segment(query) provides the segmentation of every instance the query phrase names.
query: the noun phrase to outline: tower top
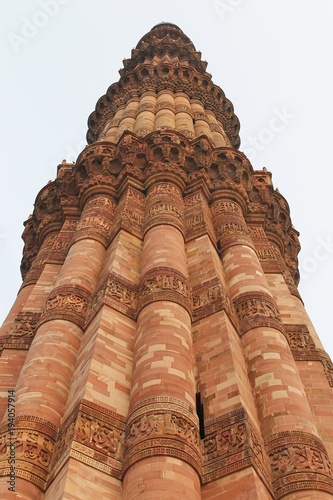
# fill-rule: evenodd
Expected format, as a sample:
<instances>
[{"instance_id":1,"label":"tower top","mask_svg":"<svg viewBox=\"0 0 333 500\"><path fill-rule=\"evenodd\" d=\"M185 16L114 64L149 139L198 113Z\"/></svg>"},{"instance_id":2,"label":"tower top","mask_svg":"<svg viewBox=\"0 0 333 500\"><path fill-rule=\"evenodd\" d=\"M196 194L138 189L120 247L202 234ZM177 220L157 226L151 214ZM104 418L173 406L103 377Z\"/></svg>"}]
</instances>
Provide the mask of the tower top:
<instances>
[{"instance_id":1,"label":"tower top","mask_svg":"<svg viewBox=\"0 0 333 500\"><path fill-rule=\"evenodd\" d=\"M152 31L153 30L156 28L169 26L170 27L182 31L178 26L173 23L161 21L163 22L159 23L152 27Z\"/></svg>"},{"instance_id":2,"label":"tower top","mask_svg":"<svg viewBox=\"0 0 333 500\"><path fill-rule=\"evenodd\" d=\"M117 142L124 130L129 130L142 137L155 130L166 128L181 131L190 139L205 135L212 139L215 146L226 146L238 148L240 144L239 131L240 125L232 104L226 97L222 89L213 83L211 75L206 71L207 63L201 59L201 52L197 51L192 42L177 25L169 22L163 22L156 25L141 38L131 53L131 58L123 60L123 67L120 71L120 80L109 87L105 95L100 98L93 113L89 116L87 138L88 144L101 140ZM150 114L145 122L147 126L139 126L136 119L143 110L143 105L148 106L147 99L149 100L149 110ZM161 121L156 114L162 109L167 109L164 114L174 114L174 118L161 125ZM191 133L189 123L186 131L183 125L187 118L179 113L187 113L197 126ZM181 111L178 102L181 95L186 97ZM123 128L116 129L126 117L127 121ZM219 134L218 142L214 143L213 134Z\"/></svg>"}]
</instances>

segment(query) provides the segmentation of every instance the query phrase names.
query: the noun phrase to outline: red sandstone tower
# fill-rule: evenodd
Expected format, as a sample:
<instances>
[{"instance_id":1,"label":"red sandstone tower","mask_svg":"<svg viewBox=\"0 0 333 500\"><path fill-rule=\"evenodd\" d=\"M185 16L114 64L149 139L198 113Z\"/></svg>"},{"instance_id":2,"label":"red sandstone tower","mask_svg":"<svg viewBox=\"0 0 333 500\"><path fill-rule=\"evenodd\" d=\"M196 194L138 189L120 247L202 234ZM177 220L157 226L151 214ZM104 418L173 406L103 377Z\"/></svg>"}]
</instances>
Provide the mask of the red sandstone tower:
<instances>
[{"instance_id":1,"label":"red sandstone tower","mask_svg":"<svg viewBox=\"0 0 333 500\"><path fill-rule=\"evenodd\" d=\"M0 498L41 499L204 500L233 499L324 499L333 498L333 365L314 331L297 290L298 233L291 224L288 203L273 187L269 171L254 171L246 156L239 151L239 122L222 90L212 82L200 54L178 26L162 23L145 35L125 62L119 79L98 102L89 120L88 143L75 164L61 163L56 178L38 193L33 214L24 225L23 284L1 331L0 377L2 401Z\"/></svg>"}]
</instances>

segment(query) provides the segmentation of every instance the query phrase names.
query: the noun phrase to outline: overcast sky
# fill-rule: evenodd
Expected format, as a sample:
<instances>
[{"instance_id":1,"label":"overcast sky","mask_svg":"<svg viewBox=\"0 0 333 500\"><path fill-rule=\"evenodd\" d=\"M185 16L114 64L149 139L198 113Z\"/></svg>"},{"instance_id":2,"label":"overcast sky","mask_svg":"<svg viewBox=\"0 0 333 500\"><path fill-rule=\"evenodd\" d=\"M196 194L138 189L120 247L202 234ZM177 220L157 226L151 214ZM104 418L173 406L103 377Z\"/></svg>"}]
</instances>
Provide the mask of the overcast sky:
<instances>
[{"instance_id":1,"label":"overcast sky","mask_svg":"<svg viewBox=\"0 0 333 500\"><path fill-rule=\"evenodd\" d=\"M74 161L85 144L87 118L108 86L119 79L118 70L140 38L156 24L163 21L175 23L187 34L208 64L207 69L232 102L241 124L241 150L247 154L255 169L266 167L273 175L273 182L290 204L293 225L299 230L302 249L299 257L301 274L300 291L310 316L327 351L333 358L333 329L331 325L333 264L332 181L332 141L333 81L332 60L333 38L333 0L140 0L114 1L104 0L14 0L1 3L0 17L2 74L0 81L1 116L0 278L0 323L5 318L21 283L19 268L23 246L21 237L23 222L33 210L33 204L38 191L50 180L54 180L57 166L63 159Z\"/></svg>"}]
</instances>

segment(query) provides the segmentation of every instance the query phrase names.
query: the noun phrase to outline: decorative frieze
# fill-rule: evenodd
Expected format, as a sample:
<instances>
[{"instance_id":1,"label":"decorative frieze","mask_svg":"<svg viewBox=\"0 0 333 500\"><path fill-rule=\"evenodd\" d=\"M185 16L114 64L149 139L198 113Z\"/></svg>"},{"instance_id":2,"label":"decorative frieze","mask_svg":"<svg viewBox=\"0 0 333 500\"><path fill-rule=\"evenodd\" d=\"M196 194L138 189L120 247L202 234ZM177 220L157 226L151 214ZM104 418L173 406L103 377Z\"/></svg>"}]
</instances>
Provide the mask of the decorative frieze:
<instances>
[{"instance_id":1,"label":"decorative frieze","mask_svg":"<svg viewBox=\"0 0 333 500\"><path fill-rule=\"evenodd\" d=\"M158 182L149 189L147 200L145 215L145 228L146 232L152 226L163 224L173 225L182 231L184 223L183 212L183 203L181 190L175 185L171 183L162 182Z\"/></svg>"},{"instance_id":2,"label":"decorative frieze","mask_svg":"<svg viewBox=\"0 0 333 500\"><path fill-rule=\"evenodd\" d=\"M124 229L131 234L142 239L143 234L144 213L145 197L144 195L132 188L127 188L118 204L118 206L114 216L114 222L110 240L112 240L114 236L120 229Z\"/></svg>"},{"instance_id":3,"label":"decorative frieze","mask_svg":"<svg viewBox=\"0 0 333 500\"><path fill-rule=\"evenodd\" d=\"M123 448L125 425L125 418L98 405L86 400L82 400L80 404L75 408L60 430L58 439L55 448L53 460L53 467L49 481L50 483L63 463L70 457L71 457L94 468L107 473L118 479L121 477Z\"/></svg>"},{"instance_id":4,"label":"decorative frieze","mask_svg":"<svg viewBox=\"0 0 333 500\"><path fill-rule=\"evenodd\" d=\"M0 340L1 350L4 348L15 349L21 349L25 350L30 348L31 343L34 337L41 313L31 312L20 312L15 319L12 327L4 338Z\"/></svg>"},{"instance_id":5,"label":"decorative frieze","mask_svg":"<svg viewBox=\"0 0 333 500\"><path fill-rule=\"evenodd\" d=\"M90 294L81 287L68 285L63 285L53 290L49 298L46 303L41 319L41 323L55 319L69 320L82 328L84 326L90 304Z\"/></svg>"},{"instance_id":6,"label":"decorative frieze","mask_svg":"<svg viewBox=\"0 0 333 500\"><path fill-rule=\"evenodd\" d=\"M166 195L170 195L180 199L182 197L182 193L180 189L176 186L172 184L166 183L158 183L150 188L149 193L149 197L150 197L161 194Z\"/></svg>"},{"instance_id":7,"label":"decorative frieze","mask_svg":"<svg viewBox=\"0 0 333 500\"><path fill-rule=\"evenodd\" d=\"M53 245L57 239L57 235L58 234L54 233L47 236L44 241L38 253L35 257L28 272L25 277L24 281L24 285L27 285L35 283L39 280L38 279L42 273Z\"/></svg>"},{"instance_id":8,"label":"decorative frieze","mask_svg":"<svg viewBox=\"0 0 333 500\"><path fill-rule=\"evenodd\" d=\"M105 246L107 246L113 225L113 220L115 208L116 207L115 203L111 197L102 194L98 194L89 198L87 201L84 209L75 231L73 241L77 241L81 239L88 238L94 239L101 242Z\"/></svg>"},{"instance_id":9,"label":"decorative frieze","mask_svg":"<svg viewBox=\"0 0 333 500\"><path fill-rule=\"evenodd\" d=\"M324 351L316 347L312 338L306 325L302 324L284 324L286 338L287 338L293 356L296 361L318 361L322 363L324 371L330 386L333 387L333 364L328 354Z\"/></svg>"},{"instance_id":10,"label":"decorative frieze","mask_svg":"<svg viewBox=\"0 0 333 500\"><path fill-rule=\"evenodd\" d=\"M138 287L134 285L120 276L113 273L110 273L107 279L100 288L93 298L89 316L86 322L89 322L103 304L105 304L135 320L137 314L138 292Z\"/></svg>"},{"instance_id":11,"label":"decorative frieze","mask_svg":"<svg viewBox=\"0 0 333 500\"><path fill-rule=\"evenodd\" d=\"M300 431L285 431L277 434L268 439L266 443L266 448L270 459L272 474L272 482L276 498L280 498L289 493L310 489L325 491L333 495L333 471L326 451L321 441L313 435Z\"/></svg>"},{"instance_id":12,"label":"decorative frieze","mask_svg":"<svg viewBox=\"0 0 333 500\"><path fill-rule=\"evenodd\" d=\"M192 320L196 321L216 312L224 309L232 321L237 324L237 319L229 298L224 292L222 285L218 278L215 278L192 289L191 298L192 296Z\"/></svg>"},{"instance_id":13,"label":"decorative frieze","mask_svg":"<svg viewBox=\"0 0 333 500\"><path fill-rule=\"evenodd\" d=\"M132 318L136 317L137 304L138 298L138 289L131 284L126 282L118 276L110 274L107 283L105 291L105 297L104 302L107 304Z\"/></svg>"},{"instance_id":14,"label":"decorative frieze","mask_svg":"<svg viewBox=\"0 0 333 500\"><path fill-rule=\"evenodd\" d=\"M123 475L131 465L139 460L148 456L164 455L176 457L188 463L201 475L200 444L200 440L198 426L198 419L192 407L177 398L165 397L158 397L143 401L134 408L128 420L126 427L124 449L124 460Z\"/></svg>"},{"instance_id":15,"label":"decorative frieze","mask_svg":"<svg viewBox=\"0 0 333 500\"><path fill-rule=\"evenodd\" d=\"M158 267L147 273L142 277L139 289L139 297L138 310L140 310L149 303L159 300L171 301L178 303L184 307L190 312L191 311L190 296L190 289L186 277L179 272L173 269L165 267Z\"/></svg>"},{"instance_id":16,"label":"decorative frieze","mask_svg":"<svg viewBox=\"0 0 333 500\"><path fill-rule=\"evenodd\" d=\"M213 203L211 208L212 216L215 217L221 214L231 214L242 215L242 210L239 204L229 201L218 200Z\"/></svg>"},{"instance_id":17,"label":"decorative frieze","mask_svg":"<svg viewBox=\"0 0 333 500\"><path fill-rule=\"evenodd\" d=\"M28 416L17 417L15 425L16 439L15 458L16 476L27 480L38 486L41 490L45 491L48 476L50 469L53 451L56 439L57 431L56 427L50 423L38 417ZM0 469L2 475L9 475L9 467L8 459L10 442L13 442L13 436L9 436L9 432L6 421L2 427L2 433L0 430Z\"/></svg>"},{"instance_id":18,"label":"decorative frieze","mask_svg":"<svg viewBox=\"0 0 333 500\"><path fill-rule=\"evenodd\" d=\"M202 443L202 451L203 473L202 478L203 484L205 484L250 466L254 467L269 489L269 478L267 458L258 432L254 427L243 407L232 412L225 414L206 422L205 429L205 437Z\"/></svg>"},{"instance_id":19,"label":"decorative frieze","mask_svg":"<svg viewBox=\"0 0 333 500\"><path fill-rule=\"evenodd\" d=\"M238 245L245 245L254 248L254 245L245 222L242 217L242 216L235 212L231 214L225 214L224 216L222 211L220 214L214 217L213 221L215 229L216 237L220 251L222 252L231 246ZM221 205L217 208L221 209ZM236 204L231 204L236 207ZM215 207L216 203L212 206Z\"/></svg>"},{"instance_id":20,"label":"decorative frieze","mask_svg":"<svg viewBox=\"0 0 333 500\"><path fill-rule=\"evenodd\" d=\"M259 327L271 327L279 330L284 333L284 329L281 320L279 312L272 297L262 292L247 292L239 295L234 302L235 309L239 320L239 329L240 335L245 334L248 330Z\"/></svg>"}]
</instances>

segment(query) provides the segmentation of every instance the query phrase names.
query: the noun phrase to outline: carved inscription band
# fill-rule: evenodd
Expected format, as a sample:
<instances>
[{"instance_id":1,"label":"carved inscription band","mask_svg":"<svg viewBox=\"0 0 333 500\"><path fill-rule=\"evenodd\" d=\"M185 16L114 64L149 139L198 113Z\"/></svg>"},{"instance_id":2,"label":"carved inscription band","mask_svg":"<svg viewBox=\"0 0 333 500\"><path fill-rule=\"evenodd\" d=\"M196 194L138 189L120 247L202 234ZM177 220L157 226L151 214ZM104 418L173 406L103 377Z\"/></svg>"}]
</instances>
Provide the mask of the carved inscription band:
<instances>
[{"instance_id":1,"label":"carved inscription band","mask_svg":"<svg viewBox=\"0 0 333 500\"><path fill-rule=\"evenodd\" d=\"M190 289L186 277L179 272L173 269L165 267L159 267L145 274L142 278L139 290L139 294L138 311L139 311L148 304L158 300L175 302L183 306L191 315Z\"/></svg>"},{"instance_id":2,"label":"carved inscription band","mask_svg":"<svg viewBox=\"0 0 333 500\"><path fill-rule=\"evenodd\" d=\"M289 344L293 356L296 361L317 361L321 362L327 379L330 386L333 387L333 364L331 359L326 352L316 347L312 338L306 325L300 324L285 324L285 334Z\"/></svg>"},{"instance_id":3,"label":"carved inscription band","mask_svg":"<svg viewBox=\"0 0 333 500\"><path fill-rule=\"evenodd\" d=\"M234 304L239 321L240 327L240 335L242 335L251 329L259 327L271 327L277 329L283 333L284 331L279 312L274 302L273 298L266 294L261 292L248 292L238 296L234 302Z\"/></svg>"},{"instance_id":4,"label":"carved inscription band","mask_svg":"<svg viewBox=\"0 0 333 500\"><path fill-rule=\"evenodd\" d=\"M124 450L124 459L123 474L134 463L141 459L151 456L165 455L175 457L190 464L197 472L201 476L200 440L198 428L198 419L193 408L183 401L170 397L158 397L143 401L133 409L126 426Z\"/></svg>"},{"instance_id":5,"label":"carved inscription band","mask_svg":"<svg viewBox=\"0 0 333 500\"><path fill-rule=\"evenodd\" d=\"M68 285L64 285L54 289L46 303L43 314L41 318L41 323L55 319L69 320L82 328L84 326L87 315L90 302L90 294L81 287L77 287Z\"/></svg>"},{"instance_id":6,"label":"carved inscription band","mask_svg":"<svg viewBox=\"0 0 333 500\"><path fill-rule=\"evenodd\" d=\"M203 485L205 484L247 467L253 466L264 482L269 490L269 466L266 454L258 434L243 407L228 413L220 416L206 423L205 430L206 436L202 443L203 478L202 476Z\"/></svg>"},{"instance_id":7,"label":"carved inscription band","mask_svg":"<svg viewBox=\"0 0 333 500\"><path fill-rule=\"evenodd\" d=\"M16 475L33 483L43 490L45 490L51 463L54 446L56 440L57 430L51 423L37 417L27 416L23 416L16 419L16 447L15 451L16 461ZM9 465L8 461L10 441L11 442L7 423L5 421L0 437L0 466L1 474L5 475L9 475Z\"/></svg>"},{"instance_id":8,"label":"carved inscription band","mask_svg":"<svg viewBox=\"0 0 333 500\"><path fill-rule=\"evenodd\" d=\"M36 330L41 314L33 312L20 312L17 316L12 327L9 331L7 335L0 340L0 350L2 351L3 348L16 349L20 349L27 350L30 346L35 334Z\"/></svg>"},{"instance_id":9,"label":"carved inscription band","mask_svg":"<svg viewBox=\"0 0 333 500\"><path fill-rule=\"evenodd\" d=\"M276 498L280 498L288 493L295 491L309 489L321 490L333 494L333 472L325 448L319 439L312 435L301 431L286 431L278 434L268 439L266 443L267 450L270 460L273 478L273 485Z\"/></svg>"},{"instance_id":10,"label":"carved inscription band","mask_svg":"<svg viewBox=\"0 0 333 500\"><path fill-rule=\"evenodd\" d=\"M172 225L183 231L184 222L183 215L183 202L181 190L176 186L170 183L161 183L161 182L149 188L145 218L145 231L146 231L153 226L161 224L165 224Z\"/></svg>"},{"instance_id":11,"label":"carved inscription band","mask_svg":"<svg viewBox=\"0 0 333 500\"><path fill-rule=\"evenodd\" d=\"M60 430L59 435L55 448L53 460L54 467L50 474L49 483L67 459L70 456L79 461L113 476L119 480L121 476L124 432L125 428L125 418L102 407L86 400L83 400L73 411Z\"/></svg>"}]
</instances>

